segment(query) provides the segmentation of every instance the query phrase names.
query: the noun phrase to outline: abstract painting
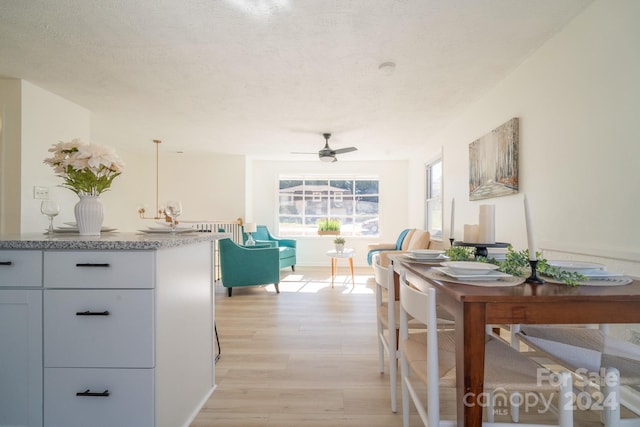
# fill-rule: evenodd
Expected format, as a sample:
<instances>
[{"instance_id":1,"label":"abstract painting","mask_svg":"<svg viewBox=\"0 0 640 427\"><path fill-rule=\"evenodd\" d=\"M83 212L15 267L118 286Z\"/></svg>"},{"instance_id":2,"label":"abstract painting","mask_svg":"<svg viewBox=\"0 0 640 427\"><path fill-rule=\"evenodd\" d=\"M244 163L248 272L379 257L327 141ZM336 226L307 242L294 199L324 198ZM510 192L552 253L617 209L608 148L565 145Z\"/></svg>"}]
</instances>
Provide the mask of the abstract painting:
<instances>
[{"instance_id":1,"label":"abstract painting","mask_svg":"<svg viewBox=\"0 0 640 427\"><path fill-rule=\"evenodd\" d=\"M471 201L509 195L518 192L518 159L519 125L518 117L512 119L475 141L469 145L470 172L469 179L469 197Z\"/></svg>"}]
</instances>

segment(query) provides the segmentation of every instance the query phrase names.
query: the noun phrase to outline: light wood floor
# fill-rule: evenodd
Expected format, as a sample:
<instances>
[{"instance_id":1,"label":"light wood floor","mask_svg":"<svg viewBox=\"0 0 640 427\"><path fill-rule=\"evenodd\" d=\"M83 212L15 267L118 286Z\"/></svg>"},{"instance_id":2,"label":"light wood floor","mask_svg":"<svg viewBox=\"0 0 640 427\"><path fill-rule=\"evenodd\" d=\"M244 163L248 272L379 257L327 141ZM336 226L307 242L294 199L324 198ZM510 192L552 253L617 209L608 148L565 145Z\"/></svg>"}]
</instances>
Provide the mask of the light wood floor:
<instances>
[{"instance_id":1,"label":"light wood floor","mask_svg":"<svg viewBox=\"0 0 640 427\"><path fill-rule=\"evenodd\" d=\"M379 374L375 319L375 302L372 271L368 268L357 269L354 287L347 268L340 268L335 287L331 288L330 267L325 268L298 268L296 272L282 270L281 294L276 294L273 286L234 288L232 298L226 297L226 288L216 284L216 321L222 348L222 356L216 367L217 388L190 427L295 427L334 426L393 427L402 425L400 391L397 415L390 411L389 373ZM575 425L589 427L601 425L593 414L577 414ZM453 393L445 393L442 412L447 415L455 411ZM411 426L421 425L413 407Z\"/></svg>"}]
</instances>

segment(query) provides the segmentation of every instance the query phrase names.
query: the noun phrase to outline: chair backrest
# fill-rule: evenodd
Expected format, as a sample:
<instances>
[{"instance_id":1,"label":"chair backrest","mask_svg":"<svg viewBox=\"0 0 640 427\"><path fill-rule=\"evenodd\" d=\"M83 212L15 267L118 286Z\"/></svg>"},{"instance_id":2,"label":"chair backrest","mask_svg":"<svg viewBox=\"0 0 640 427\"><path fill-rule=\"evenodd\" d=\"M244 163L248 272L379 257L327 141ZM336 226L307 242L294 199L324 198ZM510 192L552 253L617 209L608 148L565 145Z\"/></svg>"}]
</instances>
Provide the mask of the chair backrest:
<instances>
[{"instance_id":1,"label":"chair backrest","mask_svg":"<svg viewBox=\"0 0 640 427\"><path fill-rule=\"evenodd\" d=\"M427 341L426 350L427 364L427 389L428 425L439 425L440 416L439 407L439 377L440 379L438 352L438 331L436 313L436 293L434 288L428 287L424 292L416 289L410 285L406 278L404 271L400 276L400 340L408 339L408 328L409 316L427 326Z\"/></svg>"},{"instance_id":2,"label":"chair backrest","mask_svg":"<svg viewBox=\"0 0 640 427\"><path fill-rule=\"evenodd\" d=\"M254 240L261 240L265 241L267 240L271 240L270 232L269 232L267 227L263 225L258 225L257 227L257 231L253 233L252 233Z\"/></svg>"}]
</instances>

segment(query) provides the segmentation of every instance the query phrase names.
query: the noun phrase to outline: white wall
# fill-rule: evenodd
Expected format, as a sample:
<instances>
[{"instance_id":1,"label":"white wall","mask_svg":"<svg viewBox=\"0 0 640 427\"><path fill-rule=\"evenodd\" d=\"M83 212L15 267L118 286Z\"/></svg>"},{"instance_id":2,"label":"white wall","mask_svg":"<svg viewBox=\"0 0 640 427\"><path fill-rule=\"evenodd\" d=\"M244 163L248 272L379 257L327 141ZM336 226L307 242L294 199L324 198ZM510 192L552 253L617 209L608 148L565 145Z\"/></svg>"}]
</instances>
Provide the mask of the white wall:
<instances>
[{"instance_id":1,"label":"white wall","mask_svg":"<svg viewBox=\"0 0 640 427\"><path fill-rule=\"evenodd\" d=\"M51 197L60 200L61 212L55 223L73 220L73 205L78 199L71 191L58 187L63 181L55 176L51 167L43 163L44 158L51 156L48 150L53 144L75 138L89 141L90 133L90 111L63 98L42 89L26 81L22 81L22 86L21 177L21 203L22 209L20 220L22 232L43 231L48 226L48 219L40 213L40 200L33 199L33 185L49 186Z\"/></svg>"},{"instance_id":2,"label":"white wall","mask_svg":"<svg viewBox=\"0 0 640 427\"><path fill-rule=\"evenodd\" d=\"M478 205L485 203L495 204L497 213L497 240L510 242L518 249L526 248L522 194L526 193L531 202L535 233L539 247L556 256L557 251L573 251L562 258L586 253L590 256L622 258L624 271L640 275L640 228L637 222L637 199L640 177L636 170L640 153L640 129L636 123L640 113L640 50L638 44L640 29L635 21L640 14L640 2L630 0L596 1L508 77L465 112L453 120L447 130L432 141L424 156L444 145L445 228L449 226L450 198L456 197L456 238L462 238L463 223L478 223ZM521 191L517 195L472 202L468 198L468 144L513 117L520 117L519 185Z\"/></svg>"},{"instance_id":3,"label":"white wall","mask_svg":"<svg viewBox=\"0 0 640 427\"><path fill-rule=\"evenodd\" d=\"M20 160L21 116L21 81L14 79L0 79L0 233L16 233L20 231L20 216L21 208L20 185Z\"/></svg>"},{"instance_id":4,"label":"white wall","mask_svg":"<svg viewBox=\"0 0 640 427\"><path fill-rule=\"evenodd\" d=\"M4 114L2 134L3 148L3 163L16 166L16 178L5 180L4 176L9 173L9 168L3 167L3 182L8 181L2 190L3 210L13 209L7 217L16 219L16 232L41 232L47 227L48 219L39 212L40 201L33 198L33 185L49 187L51 197L60 201L61 211L54 224L59 225L66 221L74 221L73 208L78 199L72 191L59 187L63 180L55 176L52 168L43 163L52 144L77 138L114 147L125 163L125 172L115 179L111 189L101 196L105 210L105 224L123 231L134 231L147 226L152 222L138 219L137 209L145 203L153 212L155 204L155 147L150 136L148 152L127 150L122 142L126 137L119 136L117 131L91 132L91 113L82 107L25 81L3 80L0 91ZM185 220L210 220L229 221L245 215L245 160L243 156L220 155L213 153L179 153L161 150L159 157L159 202L161 206L172 198L180 198L183 203ZM19 192L18 205L4 202L11 195L9 190Z\"/></svg>"},{"instance_id":5,"label":"white wall","mask_svg":"<svg viewBox=\"0 0 640 427\"><path fill-rule=\"evenodd\" d=\"M375 239L368 237L347 237L347 246L355 249L354 265L366 266L367 245L372 242L395 242L402 229L409 227L420 227L421 223L410 225L407 201L408 176L406 171L408 163L404 161L356 162L339 161L335 163L324 163L317 161L278 161L252 160L247 184L252 188L251 199L252 212L247 214L248 221L266 225L277 235L278 193L278 179L281 174L305 174L309 175L333 173L344 174L359 174L378 175L380 182L380 237ZM330 261L325 254L327 250L333 249L332 238L327 236L309 236L297 238L297 264L306 266L329 265Z\"/></svg>"}]
</instances>

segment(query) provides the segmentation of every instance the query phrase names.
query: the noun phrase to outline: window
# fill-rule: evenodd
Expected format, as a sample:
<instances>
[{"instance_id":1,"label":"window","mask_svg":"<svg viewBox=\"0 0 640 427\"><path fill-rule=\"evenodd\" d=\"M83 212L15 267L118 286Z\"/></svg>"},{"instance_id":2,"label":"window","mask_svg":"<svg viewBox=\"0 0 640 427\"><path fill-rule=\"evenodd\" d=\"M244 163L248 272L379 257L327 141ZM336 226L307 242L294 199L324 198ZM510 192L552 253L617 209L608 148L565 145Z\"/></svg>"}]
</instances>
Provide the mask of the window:
<instances>
[{"instance_id":1,"label":"window","mask_svg":"<svg viewBox=\"0 0 640 427\"><path fill-rule=\"evenodd\" d=\"M443 231L442 198L442 159L440 158L426 165L426 202L425 229L430 232L431 236L437 239L441 239Z\"/></svg>"},{"instance_id":2,"label":"window","mask_svg":"<svg viewBox=\"0 0 640 427\"><path fill-rule=\"evenodd\" d=\"M341 223L341 234L348 236L378 236L379 197L379 181L377 177L349 176L279 176L279 236L294 236L317 235L317 222L322 219L338 219Z\"/></svg>"}]
</instances>

